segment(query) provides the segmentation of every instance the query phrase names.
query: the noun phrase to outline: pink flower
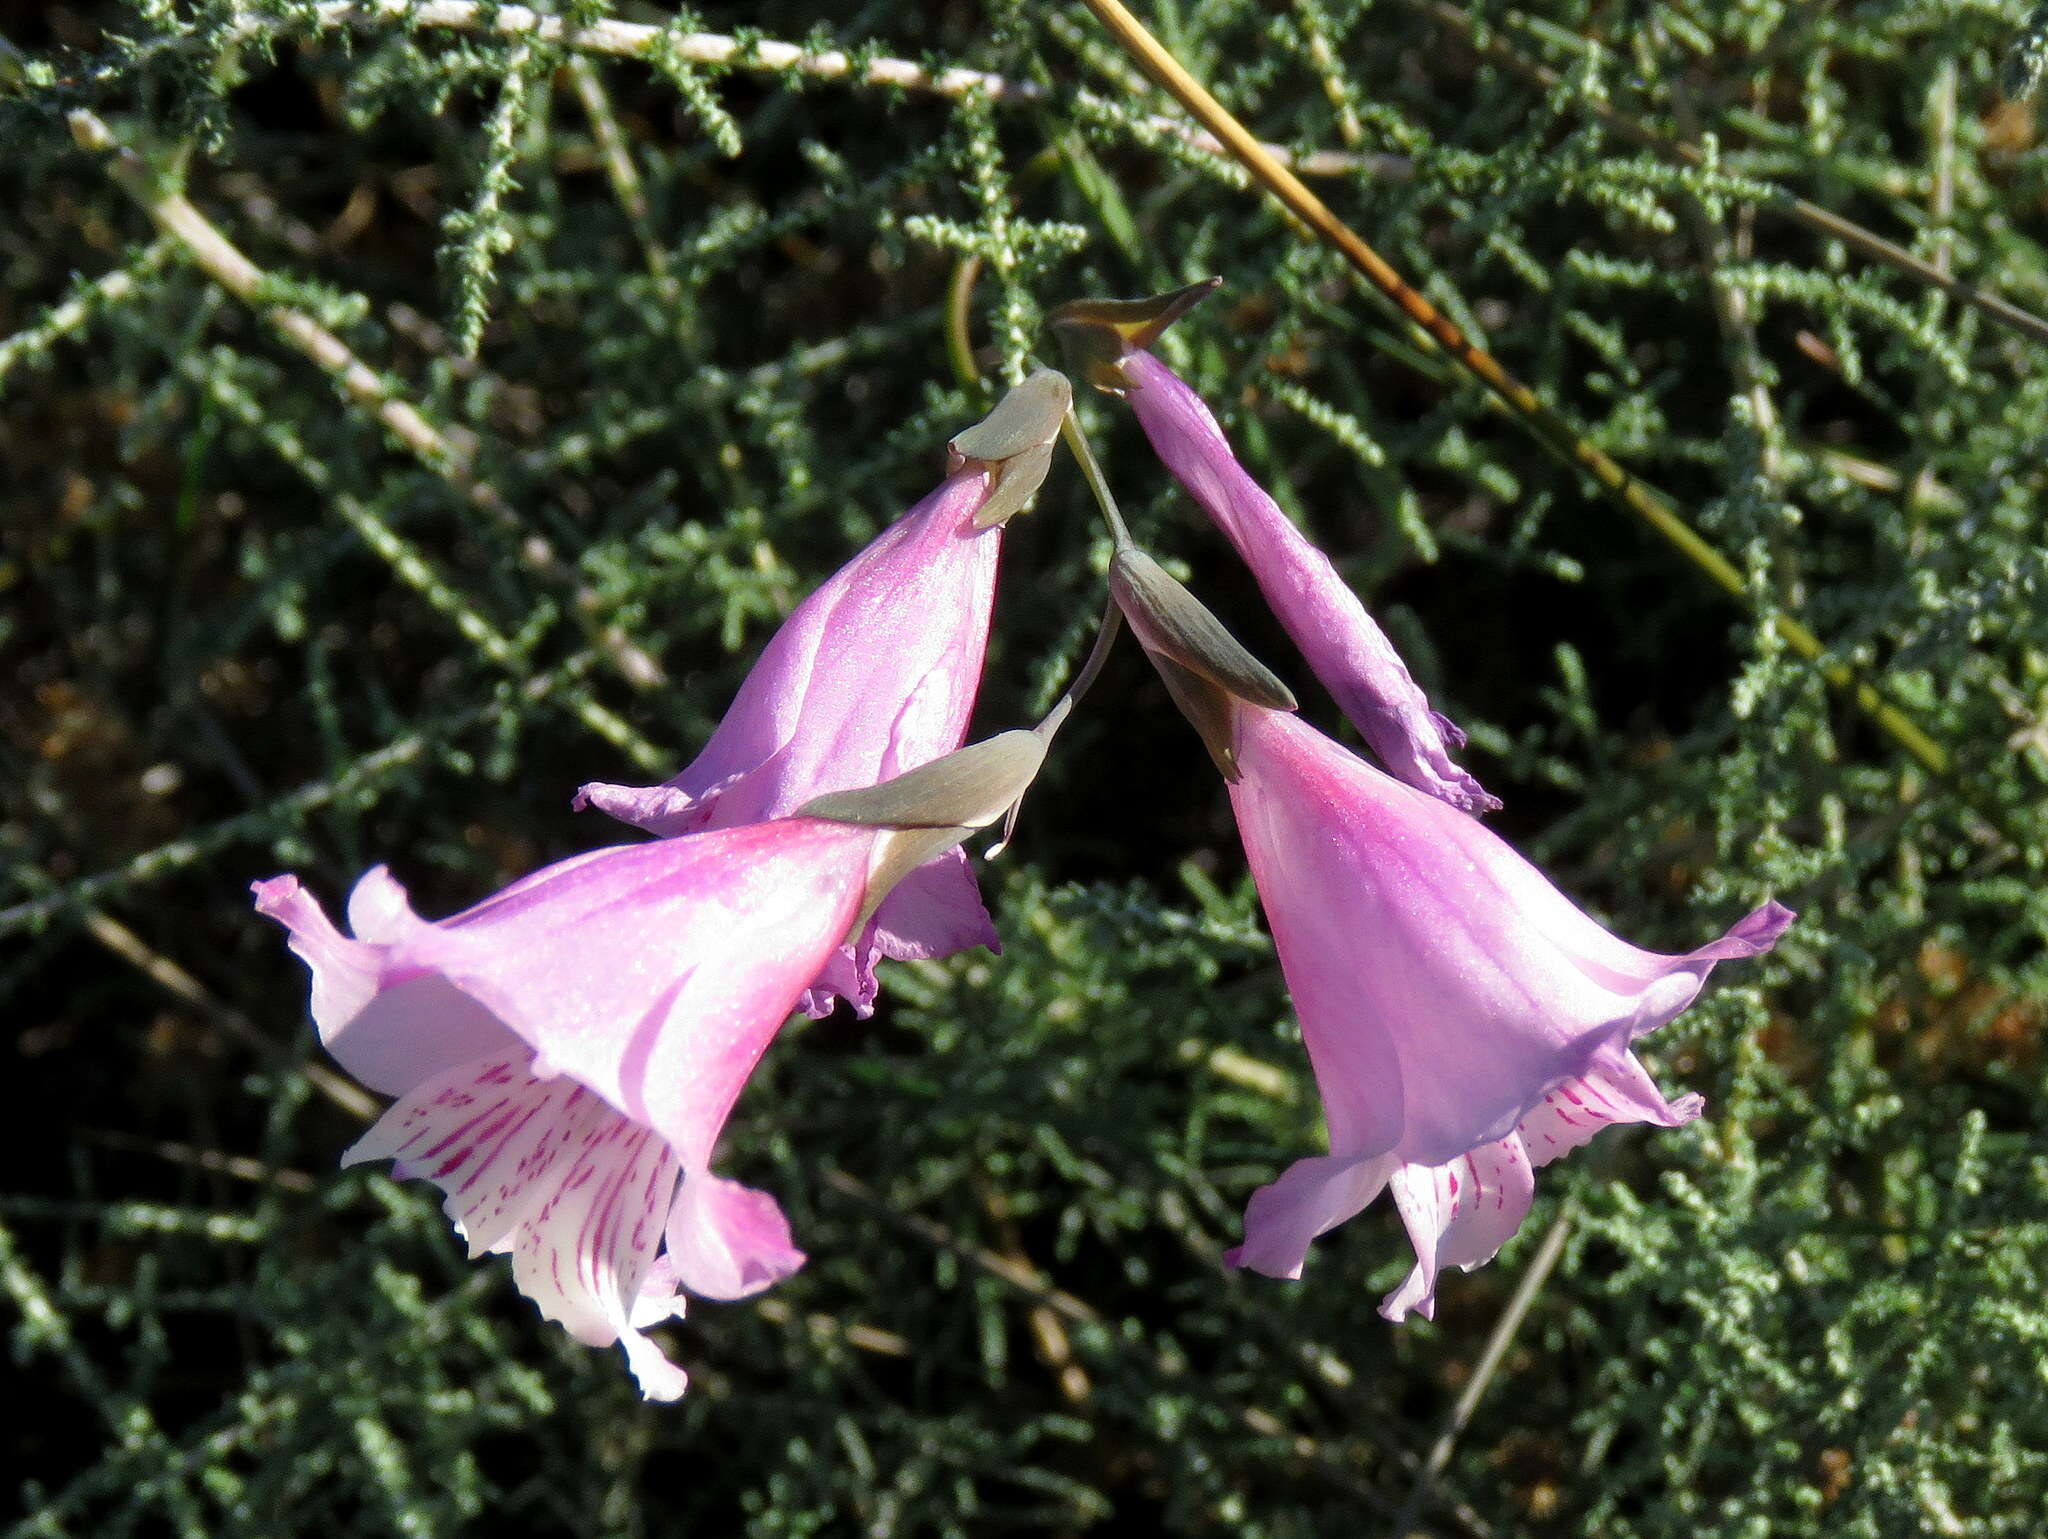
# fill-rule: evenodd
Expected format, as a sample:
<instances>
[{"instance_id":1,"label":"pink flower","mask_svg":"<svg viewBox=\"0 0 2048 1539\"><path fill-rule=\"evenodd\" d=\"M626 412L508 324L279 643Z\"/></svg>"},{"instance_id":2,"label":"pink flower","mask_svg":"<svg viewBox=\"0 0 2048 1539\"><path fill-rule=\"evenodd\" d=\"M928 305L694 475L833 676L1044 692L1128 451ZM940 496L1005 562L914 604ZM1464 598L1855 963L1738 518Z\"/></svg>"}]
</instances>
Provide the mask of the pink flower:
<instances>
[{"instance_id":1,"label":"pink flower","mask_svg":"<svg viewBox=\"0 0 2048 1539\"><path fill-rule=\"evenodd\" d=\"M688 767L663 785L641 788L595 783L583 786L575 799L664 838L781 817L819 795L873 785L960 748L967 731L986 649L1004 521L1035 485L1071 394L1063 375L1043 370L1012 392L984 424L956 438L955 468L939 486L803 601L771 639L708 744ZM832 956L804 1002L812 1015L825 1015L840 996L868 1015L876 992L875 959L918 960L945 956L978 944L1000 952L1000 944L965 856L955 847L899 883L865 930Z\"/></svg>"},{"instance_id":2,"label":"pink flower","mask_svg":"<svg viewBox=\"0 0 2048 1539\"><path fill-rule=\"evenodd\" d=\"M1234 710L1238 779L1229 792L1324 1102L1331 1153L1301 1160L1250 1199L1245 1242L1226 1259L1274 1277L1298 1277L1311 1240L1360 1211L1389 1184L1418 1258L1413 1272L1380 1308L1390 1320L1432 1311L1439 1267L1482 1265L1520 1225L1533 1195L1533 1171L1617 1123L1682 1126L1702 1110L1695 1094L1666 1102L1630 1049L1635 1039L1671 1021L1691 1003L1716 962L1767 952L1795 916L1771 901L1712 943L1679 957L1643 951L1608 933L1480 822L1389 778L1292 716L1240 704Z\"/></svg>"},{"instance_id":3,"label":"pink flower","mask_svg":"<svg viewBox=\"0 0 2048 1539\"><path fill-rule=\"evenodd\" d=\"M1461 730L1432 708L1388 639L1329 561L1239 463L1213 414L1196 393L1159 360L1140 347L1117 360L1124 394L1160 459L1228 537L1251 569L1268 603L1325 687L1397 779L1466 811L1483 812L1501 805L1449 756L1466 741Z\"/></svg>"},{"instance_id":4,"label":"pink flower","mask_svg":"<svg viewBox=\"0 0 2048 1539\"><path fill-rule=\"evenodd\" d=\"M879 830L802 816L583 855L546 867L448 920L423 922L384 867L369 871L350 894L346 937L291 875L255 884L258 911L281 922L312 974L312 1013L326 1049L364 1085L398 1099L343 1160L395 1159L395 1173L434 1181L472 1256L510 1252L518 1287L582 1343L621 1344L647 1398L679 1396L687 1379L642 1332L683 1309L682 1289L713 1299L738 1299L772 1285L804 1262L774 1199L709 1173L715 1141L753 1067L866 901Z\"/></svg>"}]
</instances>

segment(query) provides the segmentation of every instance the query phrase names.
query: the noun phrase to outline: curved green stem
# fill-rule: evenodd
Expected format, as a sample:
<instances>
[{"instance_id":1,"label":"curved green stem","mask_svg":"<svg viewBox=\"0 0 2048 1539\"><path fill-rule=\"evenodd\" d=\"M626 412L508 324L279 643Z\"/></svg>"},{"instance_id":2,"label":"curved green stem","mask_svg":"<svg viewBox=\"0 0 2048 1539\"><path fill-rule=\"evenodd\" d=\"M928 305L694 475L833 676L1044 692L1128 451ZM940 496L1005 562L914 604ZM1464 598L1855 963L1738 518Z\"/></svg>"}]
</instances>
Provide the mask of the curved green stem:
<instances>
[{"instance_id":1,"label":"curved green stem","mask_svg":"<svg viewBox=\"0 0 2048 1539\"><path fill-rule=\"evenodd\" d=\"M1079 463L1084 477L1109 528L1115 549L1121 551L1132 548L1134 543L1098 462L1074 411L1071 407L1062 421L1061 430L1062 437Z\"/></svg>"},{"instance_id":2,"label":"curved green stem","mask_svg":"<svg viewBox=\"0 0 2048 1539\"><path fill-rule=\"evenodd\" d=\"M1112 596L1107 602L1091 649L1075 676L1044 717L1032 730L1049 744L1075 706L1096 680L1121 630L1122 616L1117 602Z\"/></svg>"},{"instance_id":3,"label":"curved green stem","mask_svg":"<svg viewBox=\"0 0 2048 1539\"><path fill-rule=\"evenodd\" d=\"M957 380L965 388L972 390L982 385L982 375L973 355L970 326L971 297L982 266L982 257L971 253L961 257L954 267L948 283L944 309L944 331L947 354Z\"/></svg>"}]
</instances>

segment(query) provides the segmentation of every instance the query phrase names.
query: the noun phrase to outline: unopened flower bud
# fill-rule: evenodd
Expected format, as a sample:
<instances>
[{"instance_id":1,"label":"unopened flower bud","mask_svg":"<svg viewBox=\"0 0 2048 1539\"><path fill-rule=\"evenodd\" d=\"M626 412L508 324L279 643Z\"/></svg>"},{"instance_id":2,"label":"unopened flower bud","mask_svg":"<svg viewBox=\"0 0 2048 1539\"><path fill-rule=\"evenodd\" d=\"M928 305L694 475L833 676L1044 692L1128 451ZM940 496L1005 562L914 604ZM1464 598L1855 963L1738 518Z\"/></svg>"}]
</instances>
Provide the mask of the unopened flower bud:
<instances>
[{"instance_id":1,"label":"unopened flower bud","mask_svg":"<svg viewBox=\"0 0 2048 1539\"><path fill-rule=\"evenodd\" d=\"M1071 406L1072 392L1068 379L1056 370L1040 368L1010 390L983 420L958 434L948 445L952 469L969 463L987 466L993 479L988 498L976 515L976 528L989 528L1021 511L1046 478L1062 419Z\"/></svg>"},{"instance_id":2,"label":"unopened flower bud","mask_svg":"<svg viewBox=\"0 0 2048 1539\"><path fill-rule=\"evenodd\" d=\"M1130 353L1148 348L1165 329L1216 290L1223 280L1214 276L1170 293L1137 300L1086 299L1070 302L1055 309L1046 322L1062 343L1071 367L1090 385L1113 394L1133 388L1120 363Z\"/></svg>"},{"instance_id":3,"label":"unopened flower bud","mask_svg":"<svg viewBox=\"0 0 2048 1539\"><path fill-rule=\"evenodd\" d=\"M1480 813L1500 805L1451 755L1466 742L1461 729L1433 708L1394 647L1331 563L1238 461L1216 419L1193 390L1147 349L1163 331L1217 285L1213 280L1148 300L1080 300L1057 309L1050 319L1081 378L1127 401L1162 461L1237 548L1280 621L1339 705L1398 778L1462 810Z\"/></svg>"},{"instance_id":4,"label":"unopened flower bud","mask_svg":"<svg viewBox=\"0 0 2048 1539\"><path fill-rule=\"evenodd\" d=\"M1293 711L1297 702L1284 684L1250 654L1199 600L1146 553L1133 547L1119 552L1111 563L1111 592L1181 711L1200 734L1220 772L1233 782L1238 774L1230 724L1233 701L1241 700L1270 710Z\"/></svg>"}]
</instances>

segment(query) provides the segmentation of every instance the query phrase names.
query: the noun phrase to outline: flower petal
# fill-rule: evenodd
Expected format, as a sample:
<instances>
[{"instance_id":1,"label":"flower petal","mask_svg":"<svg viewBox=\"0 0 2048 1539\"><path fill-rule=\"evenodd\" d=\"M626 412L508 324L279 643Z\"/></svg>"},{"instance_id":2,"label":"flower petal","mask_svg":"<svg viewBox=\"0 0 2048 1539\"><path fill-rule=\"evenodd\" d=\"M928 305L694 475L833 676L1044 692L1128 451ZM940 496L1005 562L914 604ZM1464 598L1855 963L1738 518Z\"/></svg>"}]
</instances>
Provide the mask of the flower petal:
<instances>
[{"instance_id":1,"label":"flower petal","mask_svg":"<svg viewBox=\"0 0 2048 1539\"><path fill-rule=\"evenodd\" d=\"M1523 1116L1516 1130L1534 1166L1541 1167L1584 1144L1605 1127L1633 1123L1677 1128L1699 1117L1705 1103L1698 1094L1687 1094L1667 1103L1635 1055L1625 1052L1598 1060L1586 1073L1547 1090L1535 1106Z\"/></svg>"},{"instance_id":2,"label":"flower petal","mask_svg":"<svg viewBox=\"0 0 2048 1539\"><path fill-rule=\"evenodd\" d=\"M289 933L289 949L307 964L311 972L311 1013L324 1042L347 1025L376 993L380 983L381 957L375 948L343 935L335 928L317 899L304 890L296 877L288 874L251 884L257 912L284 925Z\"/></svg>"},{"instance_id":3,"label":"flower petal","mask_svg":"<svg viewBox=\"0 0 2048 1539\"><path fill-rule=\"evenodd\" d=\"M580 786L572 800L572 810L594 809L660 838L679 837L705 829L714 815L717 802L724 790L740 778L736 774L694 795L668 783L640 788L593 781Z\"/></svg>"},{"instance_id":4,"label":"flower petal","mask_svg":"<svg viewBox=\"0 0 2048 1539\"><path fill-rule=\"evenodd\" d=\"M657 1129L688 1164L701 1166L752 1067L850 924L862 896L872 831L806 819L790 819L597 852L536 874L515 897L501 896L438 925L415 921L392 942L387 966L404 974L438 973L517 1032L549 1072L569 1073L637 1123Z\"/></svg>"},{"instance_id":5,"label":"flower petal","mask_svg":"<svg viewBox=\"0 0 2048 1539\"><path fill-rule=\"evenodd\" d=\"M400 1096L458 1066L492 1054L518 1050L519 1040L488 1008L432 974L393 975L383 949L357 924L358 940L340 935L315 899L290 875L255 884L258 912L284 923L291 935L290 946L312 969L312 1014L325 1048L357 1081L382 1094ZM402 890L381 866L362 878L351 901L352 921L370 912L374 925L396 923L389 912L393 901L411 918ZM372 902L358 901L367 892Z\"/></svg>"},{"instance_id":6,"label":"flower petal","mask_svg":"<svg viewBox=\"0 0 2048 1539\"><path fill-rule=\"evenodd\" d=\"M1431 707L1396 650L1324 553L1306 537L1239 463L1214 416L1198 395L1152 354L1136 350L1120 363L1134 387L1126 395L1158 456L1236 547L1279 620L1336 702L1398 779L1465 812L1485 812L1501 804L1449 756L1464 735Z\"/></svg>"},{"instance_id":7,"label":"flower petal","mask_svg":"<svg viewBox=\"0 0 2048 1539\"><path fill-rule=\"evenodd\" d=\"M947 956L977 945L999 954L1002 947L965 850L955 847L910 873L884 899L875 916L874 946L883 956L900 961L927 960Z\"/></svg>"},{"instance_id":8,"label":"flower petal","mask_svg":"<svg viewBox=\"0 0 2048 1539\"><path fill-rule=\"evenodd\" d=\"M865 787L955 750L964 739L985 653L1002 530L976 530L973 517L987 499L990 477L980 468L956 472L799 604L768 643L709 742L690 766L661 787L639 788L592 784L579 791L576 805L596 807L665 837L786 816L820 794Z\"/></svg>"},{"instance_id":9,"label":"flower petal","mask_svg":"<svg viewBox=\"0 0 2048 1539\"><path fill-rule=\"evenodd\" d=\"M345 1165L381 1158L395 1159L394 1175L429 1179L446 1193L445 1208L474 1258L488 1251L513 1251L515 1282L551 1318L588 1346L622 1345L647 1397L670 1400L681 1394L688 1378L639 1333L648 1325L681 1311L672 1272L654 1265L680 1167L660 1137L632 1123L574 1080L537 1078L524 1052L472 1061L438 1077L397 1102L342 1158Z\"/></svg>"},{"instance_id":10,"label":"flower petal","mask_svg":"<svg viewBox=\"0 0 2048 1539\"><path fill-rule=\"evenodd\" d=\"M801 603L770 640L708 745L690 766L665 785L642 788L593 783L579 789L574 806L596 808L664 838L784 817L820 795L869 787L958 749L966 734L986 647L1002 531L976 528L976 514L987 502L991 478L984 467L961 468ZM997 947L969 865L951 852L928 878L916 874L899 886L879 924L825 962L801 1004L813 1017L827 1015L842 997L863 1017L873 1013L876 954L907 959L934 957L978 943Z\"/></svg>"},{"instance_id":11,"label":"flower petal","mask_svg":"<svg viewBox=\"0 0 2048 1539\"><path fill-rule=\"evenodd\" d=\"M1433 1319L1435 1282L1441 1266L1455 1265L1469 1271L1491 1259L1520 1226L1533 1198L1534 1182L1530 1159L1516 1134L1482 1146L1441 1166L1404 1165L1391 1176L1395 1200L1417 1256L1416 1264L1402 1285L1384 1299L1379 1311L1386 1319L1399 1322L1411 1309Z\"/></svg>"},{"instance_id":12,"label":"flower petal","mask_svg":"<svg viewBox=\"0 0 2048 1539\"><path fill-rule=\"evenodd\" d=\"M1686 1008L1717 961L1766 948L1789 921L1789 912L1769 904L1713 943L1680 957L1645 951L1606 931L1482 823L1391 779L1291 715L1240 707L1235 741L1244 776L1230 792L1329 1116L1333 1152L1364 1156L1396 1148L1406 1162L1437 1166L1507 1136L1546 1088L1584 1073Z\"/></svg>"},{"instance_id":13,"label":"flower petal","mask_svg":"<svg viewBox=\"0 0 2048 1539\"><path fill-rule=\"evenodd\" d=\"M672 1318L684 1318L686 1311L686 1300L680 1289L670 1257L664 1252L656 1257L642 1281L629 1323L637 1330L645 1330Z\"/></svg>"},{"instance_id":14,"label":"flower petal","mask_svg":"<svg viewBox=\"0 0 2048 1539\"><path fill-rule=\"evenodd\" d=\"M876 968L875 924L871 920L858 936L829 955L799 1001L799 1007L813 1019L821 1019L831 1014L840 1000L846 1001L859 1019L872 1017L879 986Z\"/></svg>"},{"instance_id":15,"label":"flower petal","mask_svg":"<svg viewBox=\"0 0 2048 1539\"><path fill-rule=\"evenodd\" d=\"M776 1200L768 1194L699 1170L686 1173L667 1221L668 1259L680 1284L693 1294L716 1300L737 1300L761 1292L801 1268L807 1257L793 1245L789 1223Z\"/></svg>"},{"instance_id":16,"label":"flower petal","mask_svg":"<svg viewBox=\"0 0 2048 1539\"><path fill-rule=\"evenodd\" d=\"M1244 1243L1224 1254L1224 1263L1279 1278L1298 1279L1312 1240L1362 1211L1382 1190L1399 1163L1391 1157L1365 1158L1318 1156L1297 1160L1275 1181L1255 1191L1246 1209Z\"/></svg>"},{"instance_id":17,"label":"flower petal","mask_svg":"<svg viewBox=\"0 0 2048 1539\"><path fill-rule=\"evenodd\" d=\"M597 1099L571 1079L540 1079L531 1072L531 1052L522 1050L466 1063L422 1085L393 1105L341 1158L344 1166L387 1157L397 1162L394 1175L429 1179L446 1193L445 1211L468 1243L470 1258L510 1247L508 1236L549 1189L574 1128L581 1125L581 1103Z\"/></svg>"},{"instance_id":18,"label":"flower petal","mask_svg":"<svg viewBox=\"0 0 2048 1539\"><path fill-rule=\"evenodd\" d=\"M559 1120L556 1135L568 1149L558 1178L518 1229L514 1251L514 1277L521 1291L533 1299L544 1317L560 1322L577 1341L594 1347L620 1342L646 1399L673 1400L687 1387L687 1374L670 1363L635 1323L675 1307L643 1296L643 1285L661 1244L663 1219L675 1189L678 1164L660 1137L621 1118L594 1097L585 1097Z\"/></svg>"}]
</instances>

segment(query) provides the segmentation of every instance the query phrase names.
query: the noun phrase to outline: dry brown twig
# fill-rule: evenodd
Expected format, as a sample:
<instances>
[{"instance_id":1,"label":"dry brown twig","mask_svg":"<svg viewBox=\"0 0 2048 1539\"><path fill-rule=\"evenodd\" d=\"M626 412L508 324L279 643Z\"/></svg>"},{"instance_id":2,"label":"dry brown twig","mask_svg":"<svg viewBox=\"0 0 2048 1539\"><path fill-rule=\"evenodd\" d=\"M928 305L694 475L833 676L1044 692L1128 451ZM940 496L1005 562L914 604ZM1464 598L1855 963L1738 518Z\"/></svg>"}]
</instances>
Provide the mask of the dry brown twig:
<instances>
[{"instance_id":1,"label":"dry brown twig","mask_svg":"<svg viewBox=\"0 0 2048 1539\"><path fill-rule=\"evenodd\" d=\"M880 56L857 62L841 50L809 51L789 43L766 39L745 42L725 34L685 31L607 18L580 27L521 5L490 6L470 0L331 0L314 8L310 18L323 29L399 21L410 27L484 33L506 38L529 38L589 54L643 60L658 57L689 65L803 75L813 79L892 88L949 99L977 91L992 102L1011 105L1054 104L1064 99L1085 107L1108 105L1085 91L1059 93L1037 84L961 67L934 71L907 60ZM1302 175L1321 177L1397 171L1406 166L1403 157L1332 151L1297 152L1270 144L1267 152ZM1215 137L1169 114L1151 114L1139 120L1145 130L1178 139L1218 158L1230 158ZM281 26L277 19L250 16L237 23L234 34L251 38Z\"/></svg>"},{"instance_id":2,"label":"dry brown twig","mask_svg":"<svg viewBox=\"0 0 2048 1539\"><path fill-rule=\"evenodd\" d=\"M2048 321L1988 290L1958 278L1950 270L1945 236L1938 262L1929 262L1869 229L1776 186L1770 199L1759 207L1840 242L1865 257L1909 275L1978 310L2002 324L2038 340L2048 341ZM1484 59L1503 66L1546 91L1559 86L1564 76L1497 35L1482 40L1474 36L1475 22L1471 14L1446 0L1405 0L1410 5L1460 33L1465 44ZM1693 143L1669 139L1614 108L1588 103L1582 108L1609 128L1643 148L1688 166L1706 166L1708 157ZM1940 218L1943 194L1937 181L1936 212Z\"/></svg>"},{"instance_id":3,"label":"dry brown twig","mask_svg":"<svg viewBox=\"0 0 2048 1539\"><path fill-rule=\"evenodd\" d=\"M512 542L522 565L568 592L572 610L619 675L638 688L651 688L665 679L659 665L616 627L596 621L600 599L540 534L530 529L495 487L475 473L470 452L436 427L330 330L301 309L272 300L273 280L217 228L183 193L160 186L148 166L95 115L82 109L70 113L72 135L81 148L107 156L109 174L193 264L233 296L261 315L287 343L329 375L351 402L374 417L392 439L441 478Z\"/></svg>"},{"instance_id":4,"label":"dry brown twig","mask_svg":"<svg viewBox=\"0 0 2048 1539\"><path fill-rule=\"evenodd\" d=\"M1294 174L1267 155L1262 145L1119 0L1083 0L1107 32L1160 85L1221 140L1254 181L1325 244L1329 245L1412 324L1416 338L1456 363L1559 458L1579 469L1604 493L1662 537L1717 586L1740 603L1750 601L1745 575L1696 531L1673 504L1590 441L1412 285ZM1800 620L1779 609L1768 620L1786 645L1841 691L1913 760L1935 775L1948 775L1951 754L1857 670L1831 657L1822 641Z\"/></svg>"}]
</instances>

